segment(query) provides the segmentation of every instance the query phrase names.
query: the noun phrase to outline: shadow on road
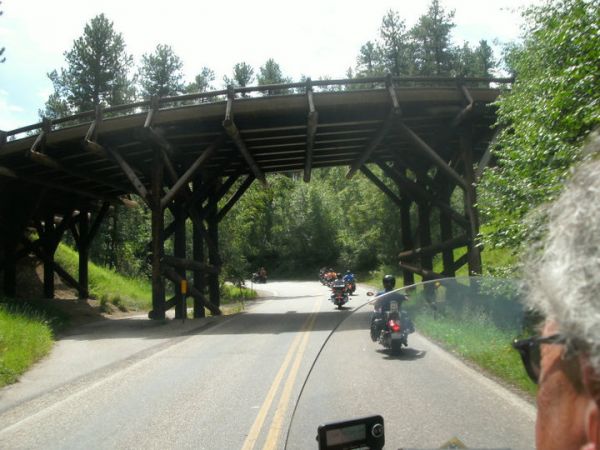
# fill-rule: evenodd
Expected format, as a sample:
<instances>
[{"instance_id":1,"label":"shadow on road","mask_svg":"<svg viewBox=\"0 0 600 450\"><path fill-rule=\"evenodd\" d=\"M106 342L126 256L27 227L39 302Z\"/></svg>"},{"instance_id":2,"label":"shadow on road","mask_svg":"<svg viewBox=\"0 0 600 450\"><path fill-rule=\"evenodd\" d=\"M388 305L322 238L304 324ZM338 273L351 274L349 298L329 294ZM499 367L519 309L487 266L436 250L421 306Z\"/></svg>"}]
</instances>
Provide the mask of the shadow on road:
<instances>
[{"instance_id":1,"label":"shadow on road","mask_svg":"<svg viewBox=\"0 0 600 450\"><path fill-rule=\"evenodd\" d=\"M394 352L389 349L378 349L377 352L383 355L383 359L388 360L414 361L425 357L427 353L425 350L419 350L411 348L406 348L399 352Z\"/></svg>"},{"instance_id":2,"label":"shadow on road","mask_svg":"<svg viewBox=\"0 0 600 450\"><path fill-rule=\"evenodd\" d=\"M212 317L204 319L168 320L161 322L137 318L127 318L97 322L73 329L62 338L72 340L87 340L129 338L162 339L168 336L205 334L211 335L279 334L302 331L312 313L306 312L297 312L292 310L280 313L243 313L233 316ZM347 318L353 314L353 308L346 307L342 310L338 310L332 309L318 312L311 331L330 331ZM369 315L359 311L354 315L358 320L345 321L343 328L337 332L342 333L347 330L364 330L366 336L369 331ZM364 318L358 317L364 314Z\"/></svg>"}]
</instances>

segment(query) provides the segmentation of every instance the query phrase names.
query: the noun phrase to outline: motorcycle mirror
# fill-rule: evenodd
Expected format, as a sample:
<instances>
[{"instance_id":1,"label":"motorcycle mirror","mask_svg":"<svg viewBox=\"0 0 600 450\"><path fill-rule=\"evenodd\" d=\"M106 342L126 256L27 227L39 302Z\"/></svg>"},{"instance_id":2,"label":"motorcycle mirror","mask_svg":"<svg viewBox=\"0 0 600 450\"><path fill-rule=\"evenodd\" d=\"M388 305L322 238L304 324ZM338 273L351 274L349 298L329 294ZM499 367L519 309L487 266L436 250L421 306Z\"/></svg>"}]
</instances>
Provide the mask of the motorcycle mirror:
<instances>
[{"instance_id":1,"label":"motorcycle mirror","mask_svg":"<svg viewBox=\"0 0 600 450\"><path fill-rule=\"evenodd\" d=\"M365 294L368 296L373 296L375 295L374 292L370 291L369 291Z\"/></svg>"}]
</instances>

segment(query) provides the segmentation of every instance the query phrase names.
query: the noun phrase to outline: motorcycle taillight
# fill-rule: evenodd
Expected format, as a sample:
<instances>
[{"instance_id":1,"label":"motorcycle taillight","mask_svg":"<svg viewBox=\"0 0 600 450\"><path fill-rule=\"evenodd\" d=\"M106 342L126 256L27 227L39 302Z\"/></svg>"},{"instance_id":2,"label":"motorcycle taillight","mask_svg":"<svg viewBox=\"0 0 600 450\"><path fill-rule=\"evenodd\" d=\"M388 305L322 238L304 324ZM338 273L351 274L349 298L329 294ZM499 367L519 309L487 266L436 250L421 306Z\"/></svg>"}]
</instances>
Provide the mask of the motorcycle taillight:
<instances>
[{"instance_id":1,"label":"motorcycle taillight","mask_svg":"<svg viewBox=\"0 0 600 450\"><path fill-rule=\"evenodd\" d=\"M388 326L391 331L394 332L399 332L401 329L400 323L396 321L392 320L389 320L388 322Z\"/></svg>"}]
</instances>

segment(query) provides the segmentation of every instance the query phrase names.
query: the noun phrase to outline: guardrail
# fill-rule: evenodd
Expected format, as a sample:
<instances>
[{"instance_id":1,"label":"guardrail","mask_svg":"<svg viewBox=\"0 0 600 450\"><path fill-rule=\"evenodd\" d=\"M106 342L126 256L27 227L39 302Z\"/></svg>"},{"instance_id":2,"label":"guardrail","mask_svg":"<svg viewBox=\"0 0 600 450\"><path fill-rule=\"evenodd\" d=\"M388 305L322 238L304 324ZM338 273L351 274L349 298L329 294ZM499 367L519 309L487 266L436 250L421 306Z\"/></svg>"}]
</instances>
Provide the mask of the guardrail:
<instances>
[{"instance_id":1,"label":"guardrail","mask_svg":"<svg viewBox=\"0 0 600 450\"><path fill-rule=\"evenodd\" d=\"M212 99L224 100L223 96L255 93L280 92L276 95L289 94L290 89L304 89L305 92L314 87L320 88L337 87L342 91L349 86L370 85L368 89L373 89L380 85L384 88L391 83L396 87L412 87L451 84L457 86L467 86L471 84L510 84L514 82L514 78L458 77L394 77L388 76L325 80L311 80L310 78L303 82L265 85L246 87L236 87L230 86L226 89L207 92L203 92L156 98L148 100L102 108L102 114L108 114L119 113L140 108L159 108L170 104L197 101L206 102ZM45 126L60 125L71 122L82 122L86 119L92 121L96 116L96 111L91 110L67 116L48 120L0 133L4 135L2 140L36 130L40 130Z\"/></svg>"}]
</instances>

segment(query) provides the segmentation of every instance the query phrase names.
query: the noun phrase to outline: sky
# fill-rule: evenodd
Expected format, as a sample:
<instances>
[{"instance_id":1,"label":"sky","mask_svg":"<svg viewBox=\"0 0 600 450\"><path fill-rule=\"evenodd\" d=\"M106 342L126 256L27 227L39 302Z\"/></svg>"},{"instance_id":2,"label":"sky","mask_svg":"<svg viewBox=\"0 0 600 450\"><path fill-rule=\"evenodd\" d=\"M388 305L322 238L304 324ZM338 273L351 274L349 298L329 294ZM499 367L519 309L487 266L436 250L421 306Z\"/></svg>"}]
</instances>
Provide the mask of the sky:
<instances>
[{"instance_id":1,"label":"sky","mask_svg":"<svg viewBox=\"0 0 600 450\"><path fill-rule=\"evenodd\" d=\"M0 47L5 47L6 62L0 65L0 130L10 130L39 121L38 112L53 89L46 73L64 66L64 53L83 32L84 25L95 15L103 13L114 22L115 31L122 33L129 52L138 64L143 54L152 52L158 44L169 44L183 61L185 79L190 82L204 65L216 71L216 87L221 88L223 75L231 75L233 64L245 60L257 70L268 58L274 58L285 75L297 80L300 76L344 78L348 67L355 67L359 48L367 41L376 39L382 18L388 9L397 10L410 28L427 9L430 0L370 0L360 3L350 0L305 0L301 2L290 2L286 0L222 0L208 1L171 0L165 1L137 0L2 0L0 6ZM503 43L518 39L521 20L519 11L524 5L523 0L441 0L444 9L455 10L453 37L457 45L465 41L475 44L482 38L495 43L498 50Z\"/></svg>"}]
</instances>

